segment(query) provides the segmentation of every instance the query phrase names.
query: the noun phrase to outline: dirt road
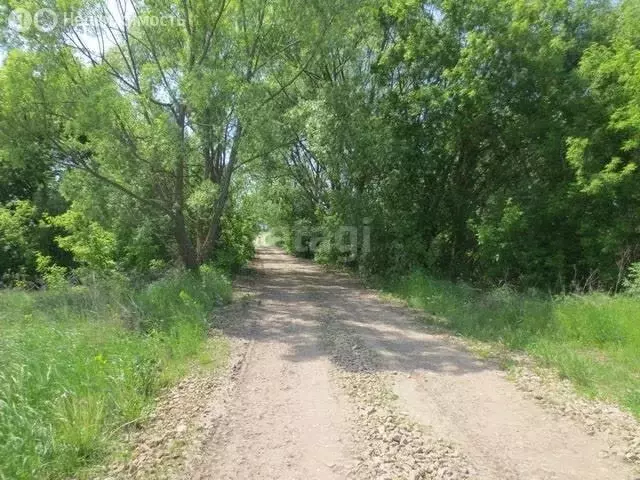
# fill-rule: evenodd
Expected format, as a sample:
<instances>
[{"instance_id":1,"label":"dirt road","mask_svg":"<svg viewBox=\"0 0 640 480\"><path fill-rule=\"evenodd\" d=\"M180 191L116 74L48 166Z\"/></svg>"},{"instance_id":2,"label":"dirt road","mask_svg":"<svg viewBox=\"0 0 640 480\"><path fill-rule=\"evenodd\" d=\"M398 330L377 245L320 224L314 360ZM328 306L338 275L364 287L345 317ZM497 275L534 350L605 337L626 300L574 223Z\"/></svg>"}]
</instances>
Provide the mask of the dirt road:
<instances>
[{"instance_id":1,"label":"dirt road","mask_svg":"<svg viewBox=\"0 0 640 480\"><path fill-rule=\"evenodd\" d=\"M203 455L190 477L205 479L393 479L398 478L549 479L604 480L635 479L633 466L610 453L610 437L591 430L571 417L556 414L520 390L493 364L481 362L443 335L432 333L418 322L410 310L383 303L348 277L323 272L317 265L290 257L276 249L262 248L253 266L254 272L238 286L247 296L240 312L227 318L226 332L244 349L230 402L206 444Z\"/></svg>"}]
</instances>

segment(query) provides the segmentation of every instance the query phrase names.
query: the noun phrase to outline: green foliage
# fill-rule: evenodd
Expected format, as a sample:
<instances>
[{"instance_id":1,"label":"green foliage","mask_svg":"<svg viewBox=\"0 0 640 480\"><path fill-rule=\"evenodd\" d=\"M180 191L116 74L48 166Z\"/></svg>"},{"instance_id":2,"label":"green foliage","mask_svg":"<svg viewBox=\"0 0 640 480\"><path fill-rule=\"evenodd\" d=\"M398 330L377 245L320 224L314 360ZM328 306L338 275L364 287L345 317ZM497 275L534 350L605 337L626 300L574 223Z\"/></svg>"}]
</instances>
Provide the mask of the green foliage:
<instances>
[{"instance_id":1,"label":"green foliage","mask_svg":"<svg viewBox=\"0 0 640 480\"><path fill-rule=\"evenodd\" d=\"M354 266L365 276L402 279L395 288L412 303L442 315L444 322L464 333L529 350L593 393L608 394L638 411L637 374L637 329L631 319L637 317L640 190L640 1L340 0L325 3L296 0L184 1L141 2L126 29L104 22L96 34L110 40L104 49L82 48L75 26L60 22L52 32L0 30L0 44L13 46L0 67L0 278L1 284L48 287L36 296L1 292L13 316L35 319L9 325L4 356L30 368L9 372L19 394L34 401L33 417L12 426L0 441L28 453L8 471L22 478L44 470L43 459L62 458L56 474L92 458L106 427L136 416L172 363L165 358L187 358L200 340L207 310L229 298L229 286L207 263L229 272L253 256L253 241L265 223L283 247L321 262ZM97 392L108 392L108 379L97 372L121 353L126 388L114 403L107 394L66 395L60 388L93 365ZM65 331L71 332L69 364L51 385L42 380ZM557 292L619 289L622 285L631 295L550 298L516 293L528 289ZM110 7L107 0L51 3L63 19L69 6L82 13ZM118 284L128 277L138 285L169 272L163 279L129 296ZM98 316L103 323L105 357L87 327ZM11 433L36 422L43 425L24 446ZM171 19L157 26L136 22L138 16ZM359 232L355 245L342 241L345 228ZM30 393L29 369L40 372L32 383L43 394ZM71 290L66 283L67 271L83 286ZM47 424L37 416L46 409L51 418L66 420ZM190 269L192 274L170 273L176 263ZM30 359L21 357L27 347L42 353ZM459 282L489 287L487 294ZM79 360L95 351L96 364ZM11 2L11 6L35 7L35 2ZM121 332L122 321L138 333ZM10 11L0 7L1 25Z\"/></svg>"},{"instance_id":2,"label":"green foliage","mask_svg":"<svg viewBox=\"0 0 640 480\"><path fill-rule=\"evenodd\" d=\"M229 281L218 271L209 266L204 265L198 273L171 273L161 280L153 283L141 292L135 300L135 304L140 311L138 315L140 323L139 327L144 331L167 330L169 326L177 323L184 318L193 319L194 323L207 322L207 312L214 307L229 302L231 298L231 286Z\"/></svg>"},{"instance_id":3,"label":"green foliage","mask_svg":"<svg viewBox=\"0 0 640 480\"><path fill-rule=\"evenodd\" d=\"M36 204L38 218L49 214L61 246L82 266L148 277L152 265L181 263L191 269L212 260L226 266L238 266L249 256L258 218L279 231L286 247L323 262L352 264L368 275L400 275L417 268L487 286L502 283L560 291L583 289L618 289L626 268L640 256L636 214L640 205L638 161L640 138L638 0L565 2L471 0L466 2L375 0L340 1L321 6L304 2L254 0L238 2L148 3L135 14L175 19L160 27L142 26L132 18L128 30L103 25L101 34L114 44L105 51L88 50L73 42L74 26L60 24L54 32L9 32L1 38L15 46L0 69L0 175L0 202L6 210L18 200ZM13 245L6 272L34 275L34 249L65 267L73 266L50 248L32 248L31 233ZM341 251L338 236L344 227L365 228L371 231L370 249L356 244L351 252ZM45 198L63 197L67 204L57 209L34 198L42 194ZM81 1L73 3L81 12L105 4ZM244 197L259 196L247 218Z\"/></svg>"},{"instance_id":4,"label":"green foliage","mask_svg":"<svg viewBox=\"0 0 640 480\"><path fill-rule=\"evenodd\" d=\"M356 264L365 275L398 275L422 267L443 276L488 285L502 283L560 291L571 289L617 289L628 265L640 255L635 211L640 207L638 160L640 123L638 68L638 1L541 2L472 0L468 2L372 0L340 1L321 7L303 2L253 0L240 2L146 4L135 15L169 16L176 21L159 28L131 24L132 28L102 31L115 44L105 52L87 51L65 40L73 37L73 26L62 25L51 35L29 30L11 39L25 47L12 50L0 71L0 170L11 180L0 183L0 202L28 200L47 188L64 196L69 212L40 209L37 215L50 213L60 245L85 267L148 276L152 265L180 262L192 270L210 260L235 267L250 257L258 219L279 230L285 247L323 262ZM347 252L338 238L345 227L366 228L371 232L370 249L358 244ZM12 262L11 272L33 262L34 255L18 255ZM40 252L67 267L50 248ZM246 214L245 197L260 196ZM23 175L33 179L33 185L17 180ZM78 9L93 7L81 0Z\"/></svg>"},{"instance_id":5,"label":"green foliage","mask_svg":"<svg viewBox=\"0 0 640 480\"><path fill-rule=\"evenodd\" d=\"M211 217L213 213L211 206L215 204L219 197L219 187L207 179L194 189L194 190L186 201L189 213L196 218L204 218Z\"/></svg>"},{"instance_id":6,"label":"green foliage","mask_svg":"<svg viewBox=\"0 0 640 480\"><path fill-rule=\"evenodd\" d=\"M294 87L299 100L287 112L288 125L297 132L297 139L282 155L281 165L268 164L265 192L275 207L264 219L270 225L282 230L286 244L314 229L324 239L316 259L325 262L344 262L331 240L342 226L362 226L367 218L371 229L371 249L358 252L358 268L366 274L400 275L419 267L453 279L463 279L488 286L502 283L560 291L569 289L618 288L623 269L640 254L635 213L638 209L637 76L627 73L637 71L637 0L621 2L532 2L512 0L498 4L481 0L466 2L399 2L391 0L379 3L353 2L351 15L360 19L345 35L324 46L324 56L313 63Z\"/></svg>"},{"instance_id":7,"label":"green foliage","mask_svg":"<svg viewBox=\"0 0 640 480\"><path fill-rule=\"evenodd\" d=\"M76 260L86 265L93 270L104 272L113 269L115 265L115 239L113 234L81 212L76 210L72 207L67 212L50 220L53 224L64 229L69 235L57 237L58 244L63 248L71 252Z\"/></svg>"},{"instance_id":8,"label":"green foliage","mask_svg":"<svg viewBox=\"0 0 640 480\"><path fill-rule=\"evenodd\" d=\"M123 269L144 273L152 262L174 260L193 270L217 255L232 257L227 263L247 257L244 222L233 214L235 179L253 160L269 154L284 135L266 121L282 115L282 103L289 103L281 86L292 84L299 75L299 69L315 55L314 48L301 48L295 37L305 34L299 18L308 16L304 2L243 1L144 3L125 18L95 25L95 35L111 40L99 49L86 48L84 43L70 40L86 33L72 22L58 22L53 32L41 32L34 28L22 32L8 31L11 42L22 47L11 51L0 70L0 171L36 173L35 180L60 190L74 211L53 223L69 231L60 234L61 245L73 252L79 262L102 270ZM60 18L68 18L70 13L89 15L113 10L107 1L50 4ZM241 252L228 253L229 234L222 231L237 219L231 231L240 234ZM25 188L0 186L0 202L8 195L28 196ZM144 18L163 18L162 25L145 23ZM36 5L27 1L21 8L34 9ZM313 21L324 23L320 12ZM221 243L225 252L215 252ZM117 22L128 22L127 29Z\"/></svg>"},{"instance_id":9,"label":"green foliage","mask_svg":"<svg viewBox=\"0 0 640 480\"><path fill-rule=\"evenodd\" d=\"M0 273L4 282L11 273L24 273L33 269L35 264L34 245L37 235L34 231L38 228L36 223L34 206L29 202L24 200L14 202L6 207L0 207L0 250L2 254L0 258Z\"/></svg>"},{"instance_id":10,"label":"green foliage","mask_svg":"<svg viewBox=\"0 0 640 480\"><path fill-rule=\"evenodd\" d=\"M254 256L255 250L254 242L259 232L257 216L256 197L251 195L247 195L238 201L230 200L228 209L221 222L222 232L216 249L212 256L211 262L224 271L236 271L247 263Z\"/></svg>"},{"instance_id":11,"label":"green foliage","mask_svg":"<svg viewBox=\"0 0 640 480\"><path fill-rule=\"evenodd\" d=\"M67 286L67 270L64 266L55 265L51 257L36 253L36 270L44 281L46 286L51 289L60 289Z\"/></svg>"},{"instance_id":12,"label":"green foliage","mask_svg":"<svg viewBox=\"0 0 640 480\"><path fill-rule=\"evenodd\" d=\"M122 430L143 421L159 389L187 372L195 359L217 364L224 355L226 347L222 340L216 339L203 351L206 340L208 315L212 308L230 300L230 284L222 275L205 266L199 275L176 272L140 291L132 291L130 285L112 280L79 287L67 287L32 293L15 290L0 292L0 324L3 332L0 345L0 477L16 479L69 478L99 462L115 447Z\"/></svg>"},{"instance_id":13,"label":"green foliage","mask_svg":"<svg viewBox=\"0 0 640 480\"><path fill-rule=\"evenodd\" d=\"M624 280L623 285L625 288L626 292L632 295L640 295L640 262L637 262L630 265L628 274L626 279Z\"/></svg>"},{"instance_id":14,"label":"green foliage","mask_svg":"<svg viewBox=\"0 0 640 480\"><path fill-rule=\"evenodd\" d=\"M116 270L138 278L156 274L159 265L170 265L175 262L177 256L172 246L172 237L169 224L164 216L142 208L129 198L105 186L80 172L74 171L67 174L61 183L62 194L69 199L69 208L63 214L49 217L48 222L59 229L56 238L58 244L73 253L75 259L80 265L104 272Z\"/></svg>"},{"instance_id":15,"label":"green foliage","mask_svg":"<svg viewBox=\"0 0 640 480\"><path fill-rule=\"evenodd\" d=\"M387 284L387 290L406 300L412 306L429 312L429 321L462 334L485 341L496 342L510 349L525 350L569 379L588 394L621 404L640 417L640 380L637 375L640 363L637 353L640 349L640 327L637 320L640 313L640 299L634 296L610 296L598 293L578 296L574 295L551 297L532 292L525 294L515 292L505 287L484 291L473 289L465 285L434 279L422 272L415 273Z\"/></svg>"}]
</instances>

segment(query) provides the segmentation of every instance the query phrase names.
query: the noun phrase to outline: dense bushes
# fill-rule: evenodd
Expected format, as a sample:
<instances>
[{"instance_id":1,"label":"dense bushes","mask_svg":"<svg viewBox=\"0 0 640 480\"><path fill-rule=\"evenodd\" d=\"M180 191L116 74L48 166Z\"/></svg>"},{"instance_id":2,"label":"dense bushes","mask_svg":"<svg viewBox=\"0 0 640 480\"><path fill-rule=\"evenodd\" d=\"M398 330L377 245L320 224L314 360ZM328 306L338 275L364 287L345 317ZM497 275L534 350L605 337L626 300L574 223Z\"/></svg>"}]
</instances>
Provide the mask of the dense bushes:
<instances>
[{"instance_id":1,"label":"dense bushes","mask_svg":"<svg viewBox=\"0 0 640 480\"><path fill-rule=\"evenodd\" d=\"M71 255L60 248L53 238L60 232L53 226L44 221L45 213L41 207L28 200L12 200L4 205L0 204L0 287L18 284L26 285L38 279L38 256L43 255L49 257L59 265L68 267L74 265Z\"/></svg>"},{"instance_id":2,"label":"dense bushes","mask_svg":"<svg viewBox=\"0 0 640 480\"><path fill-rule=\"evenodd\" d=\"M2 333L0 340L0 478L22 479L45 478L67 478L99 461L110 450L122 429L142 422L158 390L186 372L194 361L209 363L222 360L226 348L223 339L207 339L208 320L211 309L230 300L230 284L221 273L204 266L199 274L174 273L140 290L133 290L125 281L84 279L82 286L66 287L31 293L17 290L0 291L0 326Z\"/></svg>"}]
</instances>

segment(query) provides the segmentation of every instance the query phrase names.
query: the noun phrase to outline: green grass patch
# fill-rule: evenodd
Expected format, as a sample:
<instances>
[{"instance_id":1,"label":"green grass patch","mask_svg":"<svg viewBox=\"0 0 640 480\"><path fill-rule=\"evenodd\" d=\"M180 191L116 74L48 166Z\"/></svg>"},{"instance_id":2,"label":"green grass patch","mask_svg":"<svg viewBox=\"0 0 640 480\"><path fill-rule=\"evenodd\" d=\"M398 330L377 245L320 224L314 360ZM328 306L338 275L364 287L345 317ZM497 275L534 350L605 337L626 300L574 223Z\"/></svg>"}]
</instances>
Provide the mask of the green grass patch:
<instances>
[{"instance_id":1,"label":"green grass patch","mask_svg":"<svg viewBox=\"0 0 640 480\"><path fill-rule=\"evenodd\" d=\"M551 296L532 293L523 294L504 287L488 291L481 291L468 286L434 279L420 271L388 284L386 290L393 295L403 298L410 306L422 309L430 314L429 321L475 339L496 343L513 350L524 350L546 365L557 369L560 375L571 380L585 394L620 404L640 418L640 298L626 295L611 296L599 293L584 295Z\"/></svg>"},{"instance_id":2,"label":"green grass patch","mask_svg":"<svg viewBox=\"0 0 640 480\"><path fill-rule=\"evenodd\" d=\"M0 479L52 479L82 476L93 465L105 460L116 444L121 430L138 425L149 411L159 390L185 374L195 364L214 366L220 363L226 354L226 344L222 338L207 339L207 318L214 307L231 299L231 285L222 275L211 269L204 269L200 275L175 273L140 290L132 291L124 282L102 281L87 285L46 292L1 291L0 299Z\"/></svg>"}]
</instances>

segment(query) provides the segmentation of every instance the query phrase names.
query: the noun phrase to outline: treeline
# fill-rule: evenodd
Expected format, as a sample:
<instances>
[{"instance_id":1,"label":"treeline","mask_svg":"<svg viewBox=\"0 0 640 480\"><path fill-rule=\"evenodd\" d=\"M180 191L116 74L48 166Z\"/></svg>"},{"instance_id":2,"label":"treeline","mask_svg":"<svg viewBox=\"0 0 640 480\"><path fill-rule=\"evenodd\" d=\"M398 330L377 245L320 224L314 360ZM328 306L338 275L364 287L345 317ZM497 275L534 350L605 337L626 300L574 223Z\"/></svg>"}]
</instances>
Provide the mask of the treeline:
<instances>
[{"instance_id":1,"label":"treeline","mask_svg":"<svg viewBox=\"0 0 640 480\"><path fill-rule=\"evenodd\" d=\"M340 251L334 234L342 225L371 226L370 252L358 249L358 266L368 274L401 274L419 267L448 278L468 280L487 285L508 284L554 290L601 288L619 290L628 266L640 258L640 179L637 171L640 149L640 2L491 0L445 1L387 1L370 8L363 6L344 26L344 35L323 47L323 54L296 85L297 106L291 112L298 140L279 169L288 176L264 188L277 200L273 220L290 245L321 234L325 239L315 250L315 257L324 261L347 260L348 254Z\"/></svg>"},{"instance_id":2,"label":"treeline","mask_svg":"<svg viewBox=\"0 0 640 480\"><path fill-rule=\"evenodd\" d=\"M302 239L321 262L352 261L366 274L392 275L422 268L449 278L556 290L595 288L618 290L629 267L640 258L638 155L640 144L640 0L455 1L369 0L327 2L246 0L195 1L183 2L134 2L133 13L122 3L77 2L76 10L88 16L102 12L122 19L97 23L89 33L67 23L45 32L13 28L10 21L0 38L11 49L0 71L0 243L0 272L8 284L57 266L145 273L176 261L193 270L213 258L236 264L249 257L258 219L279 229L292 249ZM337 236L346 225L362 230L364 224L370 231L369 246L345 253ZM176 19L158 24L132 21L141 16Z\"/></svg>"},{"instance_id":3,"label":"treeline","mask_svg":"<svg viewBox=\"0 0 640 480\"><path fill-rule=\"evenodd\" d=\"M225 268L237 267L251 257L257 225L251 198L247 196L247 165L262 153L260 127L278 96L271 73L286 77L291 64L268 58L287 46L291 17L282 17L282 5L275 12L263 1L117 2L77 2L49 5L58 19L86 19L84 24L51 20L44 29L12 15L12 8L25 7L27 19L36 17L39 5L14 2L0 11L0 40L6 53L0 72L0 252L0 279L4 285L36 285L49 274L66 275L80 266L94 272L120 273L144 279L155 278L176 263L193 270L211 261Z\"/></svg>"}]
</instances>

